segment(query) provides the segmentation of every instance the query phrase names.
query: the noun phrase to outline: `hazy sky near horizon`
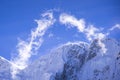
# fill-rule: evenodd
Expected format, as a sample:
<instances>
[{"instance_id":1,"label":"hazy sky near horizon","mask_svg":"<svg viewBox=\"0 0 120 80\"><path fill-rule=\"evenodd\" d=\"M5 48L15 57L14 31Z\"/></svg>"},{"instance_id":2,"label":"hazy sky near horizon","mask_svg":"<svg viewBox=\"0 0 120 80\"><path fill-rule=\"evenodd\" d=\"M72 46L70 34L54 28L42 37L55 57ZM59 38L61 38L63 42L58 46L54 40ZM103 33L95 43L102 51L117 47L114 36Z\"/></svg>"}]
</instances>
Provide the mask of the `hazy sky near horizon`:
<instances>
[{"instance_id":1,"label":"hazy sky near horizon","mask_svg":"<svg viewBox=\"0 0 120 80\"><path fill-rule=\"evenodd\" d=\"M39 19L41 14L49 10L53 10L53 14L54 16L57 20L55 24L49 29L47 31L44 37L44 41L41 47L40 46L39 54L44 54L52 48L56 46L57 45L68 42L69 41L86 41L85 37L80 33L75 28L71 29L64 27L66 25L62 25L58 20L59 20L59 15L62 13L66 13L71 15L77 18L78 19L84 19L87 24L91 24L98 28L103 28L106 30L105 32L110 28L117 24L120 24L120 1L118 0L64 0L66 1L60 0L16 0L0 0L0 56L2 56L10 60L11 54L16 52L16 46L18 43L18 38L21 38L22 40L26 40L28 37L32 29L36 28L37 27L37 23L33 20L38 19ZM113 30L115 31L111 31L111 35L109 37L117 39L120 39L120 30L118 29Z\"/></svg>"}]
</instances>

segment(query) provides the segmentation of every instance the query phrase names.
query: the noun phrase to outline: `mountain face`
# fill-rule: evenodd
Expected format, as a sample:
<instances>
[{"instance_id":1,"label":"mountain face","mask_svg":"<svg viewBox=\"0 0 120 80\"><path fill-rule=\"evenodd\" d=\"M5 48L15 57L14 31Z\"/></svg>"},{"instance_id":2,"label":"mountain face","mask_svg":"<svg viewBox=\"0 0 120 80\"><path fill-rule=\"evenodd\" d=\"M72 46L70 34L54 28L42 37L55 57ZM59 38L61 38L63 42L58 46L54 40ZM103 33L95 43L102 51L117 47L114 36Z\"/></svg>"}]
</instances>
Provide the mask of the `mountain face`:
<instances>
[{"instance_id":1,"label":"mountain face","mask_svg":"<svg viewBox=\"0 0 120 80\"><path fill-rule=\"evenodd\" d=\"M17 73L18 80L119 80L120 78L120 42L118 42L112 39L106 39L102 41L104 43L107 50L106 53L103 53L101 49L102 48L99 43L98 45L98 40L96 39L90 44L83 42L68 43L61 46L51 51L49 54L42 56L31 64L25 69L18 74ZM9 67L10 65L7 61L3 60L0 59L0 80L13 80L9 77L11 76ZM1 72L8 73L10 74L4 74ZM2 63L3 61L5 63ZM2 64L2 67L1 65Z\"/></svg>"}]
</instances>

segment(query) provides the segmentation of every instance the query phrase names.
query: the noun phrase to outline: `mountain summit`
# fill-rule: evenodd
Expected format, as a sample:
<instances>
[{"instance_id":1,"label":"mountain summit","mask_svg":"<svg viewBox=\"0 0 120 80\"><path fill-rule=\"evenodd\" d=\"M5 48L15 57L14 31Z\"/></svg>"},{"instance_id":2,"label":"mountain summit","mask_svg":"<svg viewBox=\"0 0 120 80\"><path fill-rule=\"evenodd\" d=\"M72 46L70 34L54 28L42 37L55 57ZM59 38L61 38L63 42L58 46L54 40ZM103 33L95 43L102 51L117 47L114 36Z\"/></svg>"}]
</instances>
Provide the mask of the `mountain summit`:
<instances>
[{"instance_id":1,"label":"mountain summit","mask_svg":"<svg viewBox=\"0 0 120 80\"><path fill-rule=\"evenodd\" d=\"M102 40L102 44L103 42L107 51L105 52L107 53L103 53L101 48L102 48L100 44L98 44L98 40L97 39L90 43L90 44L83 42L78 42L70 43L72 42L63 45L53 50L49 53L43 56L36 60L26 68L24 70L20 71L20 73L16 75L18 78L18 80L119 80L120 78L120 42L117 41L113 39L106 39ZM7 61L1 58L0 59L0 80L12 80L10 76L11 76L9 66L10 68L10 63Z\"/></svg>"}]
</instances>

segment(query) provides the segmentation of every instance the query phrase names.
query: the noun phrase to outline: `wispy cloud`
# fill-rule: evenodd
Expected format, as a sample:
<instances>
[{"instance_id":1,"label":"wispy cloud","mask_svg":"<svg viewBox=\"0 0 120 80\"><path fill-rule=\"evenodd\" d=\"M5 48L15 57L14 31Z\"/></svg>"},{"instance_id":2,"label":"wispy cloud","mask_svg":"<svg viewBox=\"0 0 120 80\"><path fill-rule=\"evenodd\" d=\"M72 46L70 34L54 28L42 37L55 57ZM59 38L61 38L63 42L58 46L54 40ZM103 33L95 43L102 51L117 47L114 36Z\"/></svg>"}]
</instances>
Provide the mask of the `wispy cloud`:
<instances>
[{"instance_id":1,"label":"wispy cloud","mask_svg":"<svg viewBox=\"0 0 120 80\"><path fill-rule=\"evenodd\" d=\"M18 56L13 58L12 60L11 60L14 65L11 66L12 74L13 79L15 79L17 73L19 73L19 70L25 69L28 65L29 59L38 49L41 45L43 41L43 36L48 28L55 22L55 18L54 20L52 12L47 12L43 14L42 13L42 18L39 20L34 20L36 21L38 26L37 27L37 28L31 31L31 34L27 41L19 40L19 42L17 46Z\"/></svg>"},{"instance_id":2,"label":"wispy cloud","mask_svg":"<svg viewBox=\"0 0 120 80\"><path fill-rule=\"evenodd\" d=\"M61 23L68 25L70 25L72 27L76 27L79 31L80 32L84 32L86 26L85 25L85 21L83 19L79 19L79 20L73 16L63 13L64 14L61 14L59 19Z\"/></svg>"},{"instance_id":3,"label":"wispy cloud","mask_svg":"<svg viewBox=\"0 0 120 80\"><path fill-rule=\"evenodd\" d=\"M111 34L111 32L115 30L116 29L120 29L120 24L115 24L115 25L108 29L107 33L106 34L107 36Z\"/></svg>"},{"instance_id":4,"label":"wispy cloud","mask_svg":"<svg viewBox=\"0 0 120 80\"><path fill-rule=\"evenodd\" d=\"M92 25L89 25L85 30L84 28L84 32L88 40L90 41L94 38L97 38L96 33L100 30L96 28Z\"/></svg>"},{"instance_id":5,"label":"wispy cloud","mask_svg":"<svg viewBox=\"0 0 120 80\"><path fill-rule=\"evenodd\" d=\"M116 25L110 28L109 30L112 31L117 28L118 29L120 29L120 24L116 24Z\"/></svg>"},{"instance_id":6,"label":"wispy cloud","mask_svg":"<svg viewBox=\"0 0 120 80\"><path fill-rule=\"evenodd\" d=\"M59 20L62 24L69 25L71 26L69 27L75 27L79 30L78 31L86 35L86 38L90 41L92 41L94 39L98 39L99 40L99 44L101 47L102 52L105 53L106 53L107 49L105 47L104 42L103 44L101 40L106 37L106 34L104 34L100 31L102 30L97 28L92 25L86 25L86 21L85 23L84 19L78 19L75 17L65 13L63 13L62 15L61 13Z\"/></svg>"}]
</instances>

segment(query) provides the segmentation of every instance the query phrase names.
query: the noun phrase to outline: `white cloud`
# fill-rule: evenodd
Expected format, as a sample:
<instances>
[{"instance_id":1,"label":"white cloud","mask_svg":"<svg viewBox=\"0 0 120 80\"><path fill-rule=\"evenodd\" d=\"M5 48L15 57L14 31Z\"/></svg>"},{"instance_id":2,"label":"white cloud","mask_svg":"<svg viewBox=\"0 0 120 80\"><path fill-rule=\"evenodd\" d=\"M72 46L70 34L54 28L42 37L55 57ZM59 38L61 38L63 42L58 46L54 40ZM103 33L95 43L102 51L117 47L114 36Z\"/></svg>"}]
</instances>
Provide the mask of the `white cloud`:
<instances>
[{"instance_id":1,"label":"white cloud","mask_svg":"<svg viewBox=\"0 0 120 80\"><path fill-rule=\"evenodd\" d=\"M62 24L72 25L70 26L75 27L80 31L78 32L80 32L84 33L87 37L87 38L89 41L96 38L101 38L102 37L103 39L103 34L105 38L105 35L100 32L100 29L97 28L92 25L85 25L86 22L82 19L79 19L79 20L75 18L76 17L63 13L65 14L61 14L59 19Z\"/></svg>"},{"instance_id":2,"label":"white cloud","mask_svg":"<svg viewBox=\"0 0 120 80\"><path fill-rule=\"evenodd\" d=\"M98 32L99 30L92 25L90 25L84 30L86 37L87 35L87 39L90 41L95 37L96 37L97 30Z\"/></svg>"},{"instance_id":3,"label":"white cloud","mask_svg":"<svg viewBox=\"0 0 120 80\"><path fill-rule=\"evenodd\" d=\"M99 44L101 48L102 56L105 52L106 53L107 50L104 43L103 44L102 39L104 39L107 35L100 32L101 31L97 28L93 27L93 25L89 26L91 27L86 28L85 32L86 31L85 33L89 41L92 41L94 39L98 39L98 44Z\"/></svg>"},{"instance_id":4,"label":"white cloud","mask_svg":"<svg viewBox=\"0 0 120 80\"><path fill-rule=\"evenodd\" d=\"M38 26L37 27L36 29L31 31L31 34L27 41L19 40L19 42L17 46L18 56L13 58L12 60L11 60L14 65L11 66L12 73L12 77L15 79L17 72L18 74L20 69L21 70L27 67L28 65L29 58L35 53L33 52L36 52L41 45L43 41L43 36L48 28L55 22L55 18L54 20L52 13L51 12L47 12L47 13L42 14L42 19L38 20L34 20L36 21Z\"/></svg>"},{"instance_id":5,"label":"white cloud","mask_svg":"<svg viewBox=\"0 0 120 80\"><path fill-rule=\"evenodd\" d=\"M120 29L120 24L116 24L116 25L109 29L111 31L117 28Z\"/></svg>"},{"instance_id":6,"label":"white cloud","mask_svg":"<svg viewBox=\"0 0 120 80\"><path fill-rule=\"evenodd\" d=\"M111 32L115 30L116 29L120 29L120 24L117 24L115 25L109 29L108 30L106 34L107 36L111 34Z\"/></svg>"},{"instance_id":7,"label":"white cloud","mask_svg":"<svg viewBox=\"0 0 120 80\"><path fill-rule=\"evenodd\" d=\"M107 50L104 43L99 39L98 42L99 46L100 45L102 53L103 51L102 56L105 52L106 53Z\"/></svg>"},{"instance_id":8,"label":"white cloud","mask_svg":"<svg viewBox=\"0 0 120 80\"><path fill-rule=\"evenodd\" d=\"M61 14L59 19L61 23L71 25L71 27L75 27L80 31L78 32L83 32L85 28L85 21L82 19L79 20L72 16L64 13L62 14Z\"/></svg>"},{"instance_id":9,"label":"white cloud","mask_svg":"<svg viewBox=\"0 0 120 80\"><path fill-rule=\"evenodd\" d=\"M99 39L99 44L101 47L102 52L105 53L106 53L107 49L105 47L104 42L103 44L101 40L106 37L106 34L101 33L100 31L101 30L97 28L92 25L85 25L86 22L82 19L78 19L73 16L69 15L64 13L65 14L61 14L59 19L61 23L67 25L65 24L70 25L73 27L76 27L79 31L80 32L86 35L86 38L90 41L92 41L94 39Z\"/></svg>"}]
</instances>

